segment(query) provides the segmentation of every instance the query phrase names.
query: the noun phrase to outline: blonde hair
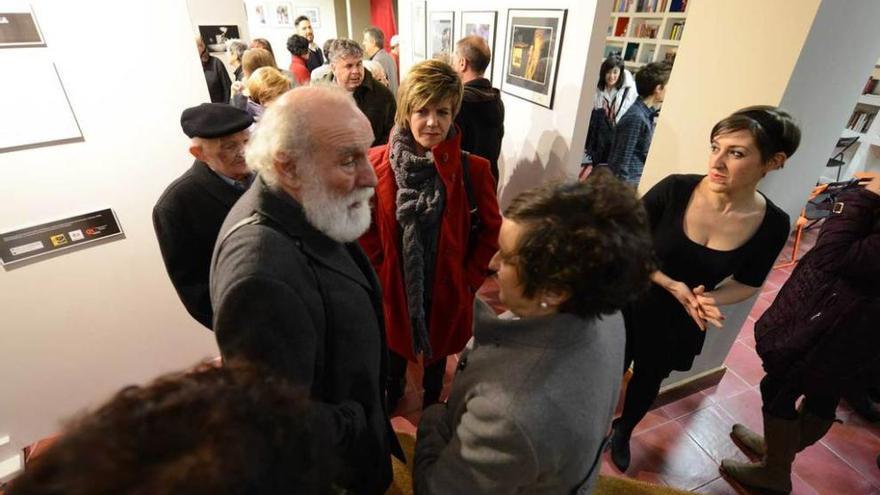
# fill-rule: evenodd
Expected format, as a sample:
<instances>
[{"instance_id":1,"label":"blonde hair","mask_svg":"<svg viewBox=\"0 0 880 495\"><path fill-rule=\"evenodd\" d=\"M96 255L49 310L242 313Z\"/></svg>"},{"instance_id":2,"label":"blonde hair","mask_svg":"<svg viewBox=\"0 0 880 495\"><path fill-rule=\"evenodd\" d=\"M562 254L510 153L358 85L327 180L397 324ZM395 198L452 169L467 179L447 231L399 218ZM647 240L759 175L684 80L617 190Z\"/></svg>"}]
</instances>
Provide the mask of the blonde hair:
<instances>
[{"instance_id":1,"label":"blonde hair","mask_svg":"<svg viewBox=\"0 0 880 495\"><path fill-rule=\"evenodd\" d=\"M437 105L449 101L453 111L453 116L457 115L461 104L463 93L463 87L460 77L449 64L438 60L426 60L412 66L405 80L399 88L397 111L395 117L395 124L402 129L409 129L409 118L415 112L429 105Z\"/></svg>"},{"instance_id":2,"label":"blonde hair","mask_svg":"<svg viewBox=\"0 0 880 495\"><path fill-rule=\"evenodd\" d=\"M259 68L267 66L278 69L273 55L267 50L260 48L250 48L245 51L242 56L242 68L245 76L248 76Z\"/></svg>"},{"instance_id":3,"label":"blonde hair","mask_svg":"<svg viewBox=\"0 0 880 495\"><path fill-rule=\"evenodd\" d=\"M260 67L251 74L246 83L246 87L251 100L261 105L266 106L273 100L291 88L290 80L282 74L279 70L272 67Z\"/></svg>"}]
</instances>

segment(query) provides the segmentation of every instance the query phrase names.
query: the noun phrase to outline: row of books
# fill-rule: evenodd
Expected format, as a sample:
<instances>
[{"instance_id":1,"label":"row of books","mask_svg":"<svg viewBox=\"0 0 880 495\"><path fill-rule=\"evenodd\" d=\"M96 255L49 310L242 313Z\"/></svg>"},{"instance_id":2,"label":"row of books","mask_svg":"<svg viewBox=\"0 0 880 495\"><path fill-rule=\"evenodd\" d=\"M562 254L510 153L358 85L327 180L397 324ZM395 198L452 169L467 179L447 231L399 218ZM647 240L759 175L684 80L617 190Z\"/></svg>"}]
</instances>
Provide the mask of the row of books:
<instances>
[{"instance_id":1,"label":"row of books","mask_svg":"<svg viewBox=\"0 0 880 495\"><path fill-rule=\"evenodd\" d=\"M628 12L632 6L633 0L614 0L612 7L612 12Z\"/></svg>"},{"instance_id":2,"label":"row of books","mask_svg":"<svg viewBox=\"0 0 880 495\"><path fill-rule=\"evenodd\" d=\"M687 8L687 4L688 0L637 0L636 7L636 12L645 12L650 13L661 12L665 12L668 4L669 6L669 12L685 12ZM629 12L633 4L633 0L613 0L612 8L612 12Z\"/></svg>"},{"instance_id":3,"label":"row of books","mask_svg":"<svg viewBox=\"0 0 880 495\"><path fill-rule=\"evenodd\" d=\"M855 111L852 115L847 125L847 128L856 132L863 133L867 132L877 114L877 112L870 113L862 111Z\"/></svg>"},{"instance_id":4,"label":"row of books","mask_svg":"<svg viewBox=\"0 0 880 495\"><path fill-rule=\"evenodd\" d=\"M665 12L668 0L638 0L636 7L636 12L654 13L655 12Z\"/></svg>"},{"instance_id":5,"label":"row of books","mask_svg":"<svg viewBox=\"0 0 880 495\"><path fill-rule=\"evenodd\" d=\"M659 25L653 24L643 23L636 26L634 30L633 36L639 38L656 38L659 30Z\"/></svg>"},{"instance_id":6,"label":"row of books","mask_svg":"<svg viewBox=\"0 0 880 495\"><path fill-rule=\"evenodd\" d=\"M672 0L669 11L672 12L684 12L687 10L687 6L688 0Z\"/></svg>"},{"instance_id":7,"label":"row of books","mask_svg":"<svg viewBox=\"0 0 880 495\"><path fill-rule=\"evenodd\" d=\"M683 33L684 26L684 22L675 22L672 26L670 33L669 40L680 40Z\"/></svg>"}]
</instances>

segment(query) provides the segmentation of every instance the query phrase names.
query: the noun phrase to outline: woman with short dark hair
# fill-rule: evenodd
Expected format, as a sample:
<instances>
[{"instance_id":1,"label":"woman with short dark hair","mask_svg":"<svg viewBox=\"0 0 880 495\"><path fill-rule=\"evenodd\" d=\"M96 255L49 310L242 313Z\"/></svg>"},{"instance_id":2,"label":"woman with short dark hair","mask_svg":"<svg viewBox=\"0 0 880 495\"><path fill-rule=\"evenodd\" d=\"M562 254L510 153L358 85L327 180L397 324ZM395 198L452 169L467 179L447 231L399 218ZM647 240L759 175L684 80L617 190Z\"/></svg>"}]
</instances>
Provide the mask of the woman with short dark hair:
<instances>
[{"instance_id":1,"label":"woman with short dark hair","mask_svg":"<svg viewBox=\"0 0 880 495\"><path fill-rule=\"evenodd\" d=\"M514 318L498 318L485 302L475 301L474 336L461 356L448 403L432 406L422 413L415 452L414 481L416 494L449 493L589 493L600 469L600 458L619 391L625 344L622 318L614 313L647 288L653 267L647 217L633 190L602 171L591 176L587 182L546 185L520 194L506 210L499 238L499 249L489 264L498 280L500 301L510 310Z\"/></svg>"},{"instance_id":2,"label":"woman with short dark hair","mask_svg":"<svg viewBox=\"0 0 880 495\"><path fill-rule=\"evenodd\" d=\"M790 116L778 108L767 106L753 106L735 112L715 125L710 135L711 149L707 175L670 175L645 193L643 201L649 216L659 268L651 276L653 283L648 295L624 312L627 323L627 368L634 362L633 374L628 384L622 415L615 420L612 441L612 462L623 472L630 462L629 440L633 430L647 413L658 394L662 381L674 370L688 371L703 347L707 325L721 326L723 319L719 307L744 301L758 291L787 239L790 225L788 215L756 189L765 174L782 167L799 146L800 131Z\"/></svg>"}]
</instances>

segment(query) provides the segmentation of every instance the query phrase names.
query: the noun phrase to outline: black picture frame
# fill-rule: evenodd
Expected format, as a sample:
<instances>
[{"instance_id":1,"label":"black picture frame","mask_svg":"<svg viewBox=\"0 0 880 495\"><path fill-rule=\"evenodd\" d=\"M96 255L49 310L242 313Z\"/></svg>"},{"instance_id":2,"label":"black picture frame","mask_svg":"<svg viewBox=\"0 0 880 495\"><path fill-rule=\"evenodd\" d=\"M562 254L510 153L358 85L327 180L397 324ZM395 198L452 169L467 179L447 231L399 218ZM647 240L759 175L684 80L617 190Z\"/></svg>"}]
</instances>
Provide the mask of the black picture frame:
<instances>
[{"instance_id":1,"label":"black picture frame","mask_svg":"<svg viewBox=\"0 0 880 495\"><path fill-rule=\"evenodd\" d=\"M567 9L510 9L508 12L504 62L500 91L549 109L553 109L556 81L559 69L561 49L563 45L567 13ZM535 51L535 43L540 43Z\"/></svg>"}]
</instances>

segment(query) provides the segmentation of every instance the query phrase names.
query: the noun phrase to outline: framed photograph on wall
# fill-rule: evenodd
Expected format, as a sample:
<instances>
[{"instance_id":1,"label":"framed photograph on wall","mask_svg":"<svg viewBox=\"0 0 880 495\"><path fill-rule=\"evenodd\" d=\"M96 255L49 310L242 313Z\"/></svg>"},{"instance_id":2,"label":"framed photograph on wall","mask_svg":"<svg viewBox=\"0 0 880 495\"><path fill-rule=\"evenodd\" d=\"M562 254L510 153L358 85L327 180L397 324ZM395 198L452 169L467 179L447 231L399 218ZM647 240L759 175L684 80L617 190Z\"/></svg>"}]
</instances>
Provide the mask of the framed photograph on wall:
<instances>
[{"instance_id":1,"label":"framed photograph on wall","mask_svg":"<svg viewBox=\"0 0 880 495\"><path fill-rule=\"evenodd\" d=\"M250 15L256 24L262 25L264 26L268 24L268 14L266 5L263 3L258 3L256 4L252 4L250 12Z\"/></svg>"},{"instance_id":2,"label":"framed photograph on wall","mask_svg":"<svg viewBox=\"0 0 880 495\"><path fill-rule=\"evenodd\" d=\"M46 47L46 45L36 20L32 12L26 9L24 5L17 8L11 8L5 7L0 10L0 48Z\"/></svg>"},{"instance_id":3,"label":"framed photograph on wall","mask_svg":"<svg viewBox=\"0 0 880 495\"><path fill-rule=\"evenodd\" d=\"M441 53L447 53L451 58L454 44L454 11L444 11L442 12L430 12L428 26L428 43L429 41L428 57L432 58Z\"/></svg>"},{"instance_id":4,"label":"framed photograph on wall","mask_svg":"<svg viewBox=\"0 0 880 495\"><path fill-rule=\"evenodd\" d=\"M304 15L309 18L311 25L313 29L320 29L320 14L319 7L313 6L309 6L307 7L296 7L295 9L294 20L302 15Z\"/></svg>"},{"instance_id":5,"label":"framed photograph on wall","mask_svg":"<svg viewBox=\"0 0 880 495\"><path fill-rule=\"evenodd\" d=\"M552 109L561 48L567 10L511 9L508 14L503 77L502 77L501 91L545 107Z\"/></svg>"},{"instance_id":6,"label":"framed photograph on wall","mask_svg":"<svg viewBox=\"0 0 880 495\"><path fill-rule=\"evenodd\" d=\"M411 5L412 9L412 25L412 45L411 50L413 61L418 61L426 58L426 1L420 0L414 0Z\"/></svg>"},{"instance_id":7,"label":"framed photograph on wall","mask_svg":"<svg viewBox=\"0 0 880 495\"><path fill-rule=\"evenodd\" d=\"M211 25L209 26L198 26L199 32L209 52L226 52L226 41L233 39L240 39L238 26L234 25Z\"/></svg>"},{"instance_id":8,"label":"framed photograph on wall","mask_svg":"<svg viewBox=\"0 0 880 495\"><path fill-rule=\"evenodd\" d=\"M282 27L292 27L294 18L292 10L292 4L288 2L279 2L272 5L271 11L269 12L269 16L272 20L272 25Z\"/></svg>"},{"instance_id":9,"label":"framed photograph on wall","mask_svg":"<svg viewBox=\"0 0 880 495\"><path fill-rule=\"evenodd\" d=\"M496 56L495 47L496 24L497 20L497 12L491 11L465 11L461 13L459 34L457 39L459 40L467 36L474 35L482 37L487 43L493 58ZM491 81L493 64L490 62L485 71L484 76Z\"/></svg>"}]
</instances>

